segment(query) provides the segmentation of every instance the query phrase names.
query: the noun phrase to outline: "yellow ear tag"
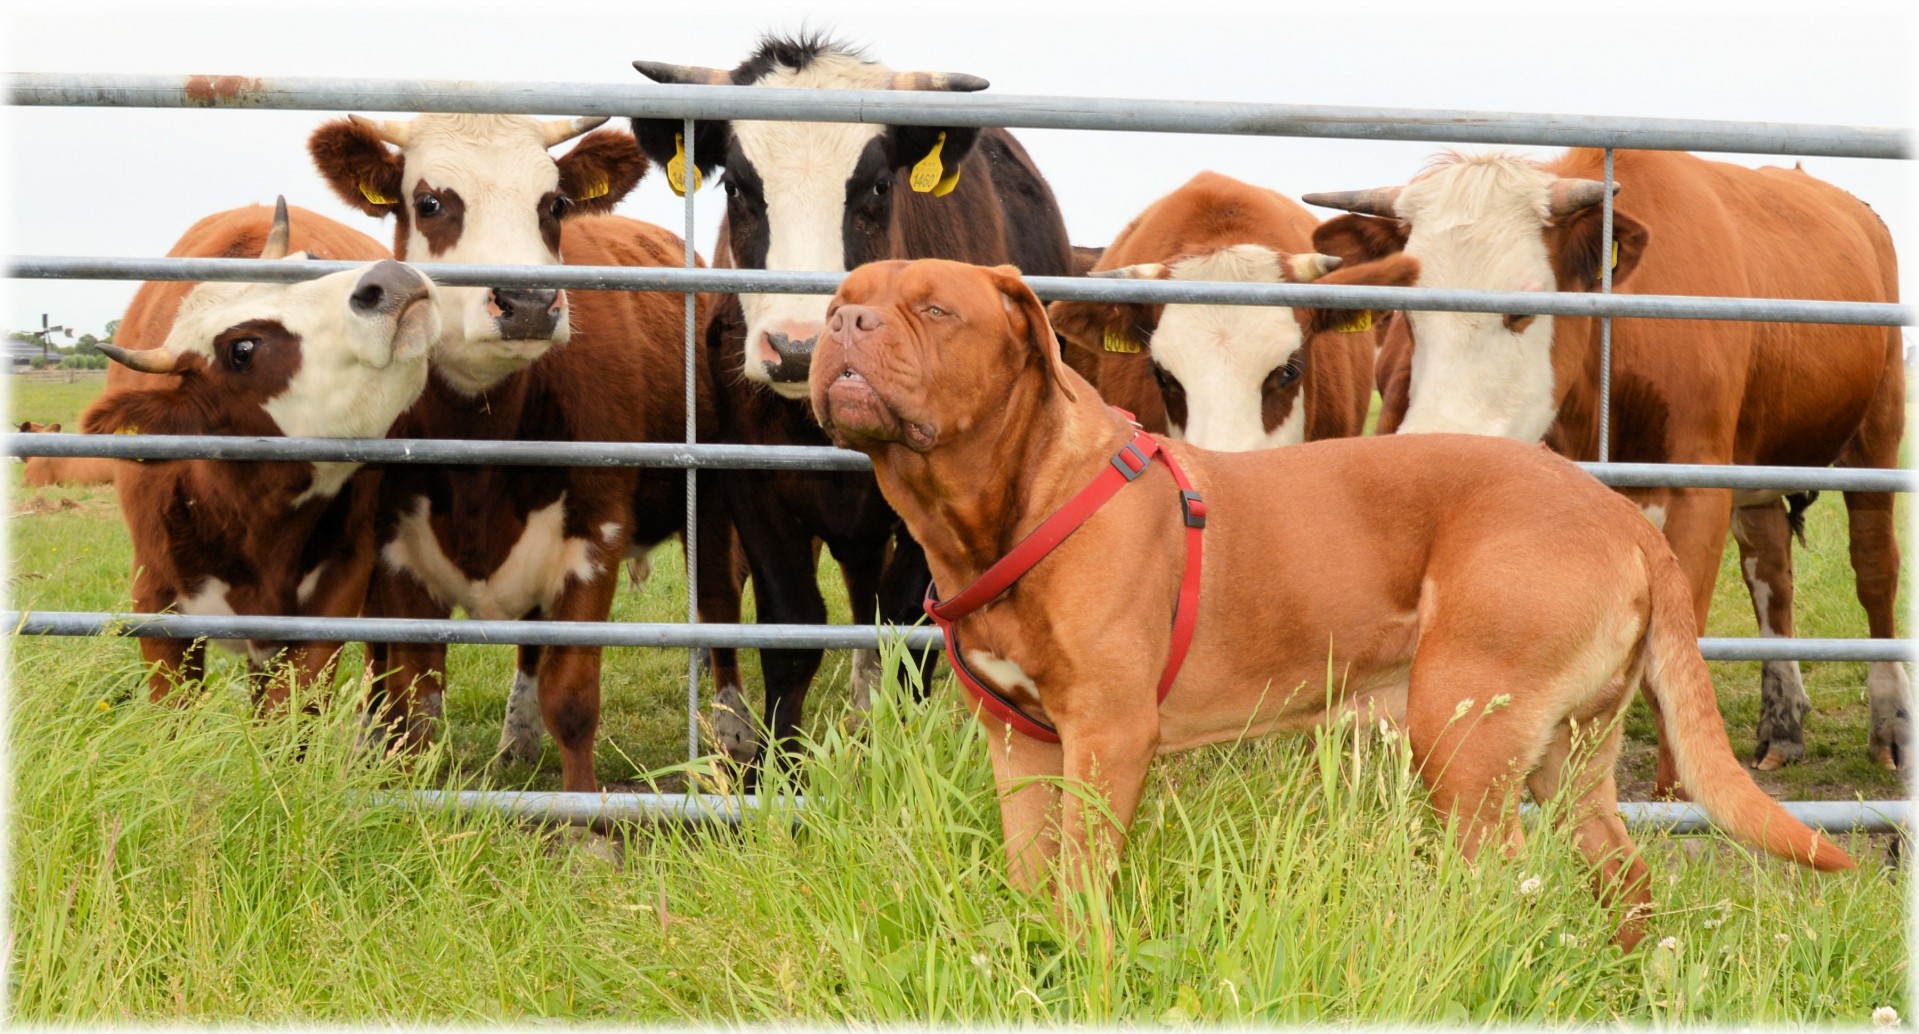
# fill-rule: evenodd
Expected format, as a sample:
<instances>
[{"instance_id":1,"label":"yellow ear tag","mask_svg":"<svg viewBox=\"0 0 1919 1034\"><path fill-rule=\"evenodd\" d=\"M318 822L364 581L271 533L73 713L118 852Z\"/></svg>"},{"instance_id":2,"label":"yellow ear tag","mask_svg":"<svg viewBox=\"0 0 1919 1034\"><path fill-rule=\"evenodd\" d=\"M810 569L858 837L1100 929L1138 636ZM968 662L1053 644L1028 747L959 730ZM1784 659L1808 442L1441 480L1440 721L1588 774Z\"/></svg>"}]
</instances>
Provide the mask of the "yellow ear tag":
<instances>
[{"instance_id":1,"label":"yellow ear tag","mask_svg":"<svg viewBox=\"0 0 1919 1034\"><path fill-rule=\"evenodd\" d=\"M136 425L124 425L113 433L125 435L135 435L140 434Z\"/></svg>"},{"instance_id":2,"label":"yellow ear tag","mask_svg":"<svg viewBox=\"0 0 1919 1034\"><path fill-rule=\"evenodd\" d=\"M940 179L933 189L932 194L937 197L945 196L954 190L960 177L960 167L957 167Z\"/></svg>"},{"instance_id":3,"label":"yellow ear tag","mask_svg":"<svg viewBox=\"0 0 1919 1034\"><path fill-rule=\"evenodd\" d=\"M909 184L915 192L925 193L933 191L944 182L943 167L940 156L947 134L941 130L934 144L925 157L915 164L909 176ZM951 180L957 183L957 170ZM953 188L948 185L945 191L949 191Z\"/></svg>"},{"instance_id":4,"label":"yellow ear tag","mask_svg":"<svg viewBox=\"0 0 1919 1034\"><path fill-rule=\"evenodd\" d=\"M1138 354L1141 350L1141 344L1132 340L1111 329L1107 329L1103 336L1103 346L1106 352L1125 354Z\"/></svg>"},{"instance_id":5,"label":"yellow ear tag","mask_svg":"<svg viewBox=\"0 0 1919 1034\"><path fill-rule=\"evenodd\" d=\"M1371 329L1373 325L1373 313L1369 310L1362 310L1347 322L1337 327L1336 331L1340 333L1357 333Z\"/></svg>"},{"instance_id":6,"label":"yellow ear tag","mask_svg":"<svg viewBox=\"0 0 1919 1034\"><path fill-rule=\"evenodd\" d=\"M1617 269L1619 262L1619 242L1615 239L1612 243L1611 256L1611 268Z\"/></svg>"},{"instance_id":7,"label":"yellow ear tag","mask_svg":"<svg viewBox=\"0 0 1919 1034\"><path fill-rule=\"evenodd\" d=\"M575 200L580 201L590 200L607 195L610 191L610 184L607 178L603 176L589 184Z\"/></svg>"},{"instance_id":8,"label":"yellow ear tag","mask_svg":"<svg viewBox=\"0 0 1919 1034\"><path fill-rule=\"evenodd\" d=\"M388 198L361 182L359 189L365 199L370 203L376 205L387 205L398 204L395 199Z\"/></svg>"},{"instance_id":9,"label":"yellow ear tag","mask_svg":"<svg viewBox=\"0 0 1919 1034\"><path fill-rule=\"evenodd\" d=\"M688 163L684 145L684 133L675 133L676 150L673 158L667 163L666 172L669 186L677 196L684 197L686 193L686 176ZM703 185L703 176L698 168L693 167L693 188L696 192Z\"/></svg>"}]
</instances>

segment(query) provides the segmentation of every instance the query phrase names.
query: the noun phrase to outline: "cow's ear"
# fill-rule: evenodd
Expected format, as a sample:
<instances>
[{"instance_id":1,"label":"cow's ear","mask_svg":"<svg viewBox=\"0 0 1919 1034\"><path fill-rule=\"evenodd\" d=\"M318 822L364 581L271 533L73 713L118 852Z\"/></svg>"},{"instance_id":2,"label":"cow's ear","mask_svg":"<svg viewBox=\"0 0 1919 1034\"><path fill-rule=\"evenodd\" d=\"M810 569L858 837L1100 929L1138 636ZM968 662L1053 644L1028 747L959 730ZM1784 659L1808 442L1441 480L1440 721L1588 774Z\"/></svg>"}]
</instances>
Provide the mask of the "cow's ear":
<instances>
[{"instance_id":1,"label":"cow's ear","mask_svg":"<svg viewBox=\"0 0 1919 1034\"><path fill-rule=\"evenodd\" d=\"M1314 251L1340 258L1348 268L1378 260L1403 252L1410 230L1409 224L1403 220L1352 214L1346 214L1327 220L1316 228L1312 238Z\"/></svg>"},{"instance_id":2,"label":"cow's ear","mask_svg":"<svg viewBox=\"0 0 1919 1034\"><path fill-rule=\"evenodd\" d=\"M394 211L401 199L404 159L384 142L373 129L345 118L324 123L309 137L308 150L316 168L334 191L345 203L375 217L382 217Z\"/></svg>"},{"instance_id":3,"label":"cow's ear","mask_svg":"<svg viewBox=\"0 0 1919 1034\"><path fill-rule=\"evenodd\" d=\"M887 130L886 139L893 169L906 169L908 186L916 192L943 195L957 187L960 167L977 140L979 129L918 126L892 126Z\"/></svg>"},{"instance_id":4,"label":"cow's ear","mask_svg":"<svg viewBox=\"0 0 1919 1034\"><path fill-rule=\"evenodd\" d=\"M1603 250L1603 212L1597 204L1564 217L1548 231L1548 249L1558 283L1565 291L1596 291L1601 285ZM1643 224L1615 208L1614 215L1614 236L1617 257L1613 269L1613 282L1616 287L1630 275L1649 241L1649 232Z\"/></svg>"},{"instance_id":5,"label":"cow's ear","mask_svg":"<svg viewBox=\"0 0 1919 1034\"><path fill-rule=\"evenodd\" d=\"M648 161L632 135L616 130L589 133L558 160L561 192L574 202L569 211L574 214L610 212L640 181L648 170Z\"/></svg>"},{"instance_id":6,"label":"cow's ear","mask_svg":"<svg viewBox=\"0 0 1919 1034\"><path fill-rule=\"evenodd\" d=\"M128 388L111 391L97 399L82 415L83 432L90 434L122 434L197 435L219 433L208 411L192 401L192 374L182 376L182 384L148 388Z\"/></svg>"},{"instance_id":7,"label":"cow's ear","mask_svg":"<svg viewBox=\"0 0 1919 1034\"><path fill-rule=\"evenodd\" d=\"M636 118L631 119L633 134L646 158L662 169L668 169L676 155L692 161L702 178L710 177L714 169L724 164L730 137L730 123L725 121L698 121L695 126L695 141L684 142L684 122L678 119Z\"/></svg>"},{"instance_id":8,"label":"cow's ear","mask_svg":"<svg viewBox=\"0 0 1919 1034\"><path fill-rule=\"evenodd\" d=\"M1075 376L1065 364L1060 354L1055 333L1047 318L1046 309L1022 279L1019 268L1011 265L999 265L989 270L999 291L1013 333L1024 340L1028 349L1047 369L1050 379L1069 402L1077 402L1077 395L1070 380Z\"/></svg>"},{"instance_id":9,"label":"cow's ear","mask_svg":"<svg viewBox=\"0 0 1919 1034\"><path fill-rule=\"evenodd\" d=\"M1401 254L1396 254L1371 262L1345 266L1325 274L1312 281L1314 285L1342 285L1404 287L1413 285L1418 278L1420 265L1417 259ZM1293 309L1308 337L1327 331L1356 331L1370 329L1379 317L1379 313L1368 310L1301 308Z\"/></svg>"},{"instance_id":10,"label":"cow's ear","mask_svg":"<svg viewBox=\"0 0 1919 1034\"><path fill-rule=\"evenodd\" d=\"M1147 354L1150 326L1147 322L1147 307L1129 303L1112 303L1055 301L1047 309L1053 326L1060 338L1073 347L1094 356L1114 355L1122 358Z\"/></svg>"}]
</instances>

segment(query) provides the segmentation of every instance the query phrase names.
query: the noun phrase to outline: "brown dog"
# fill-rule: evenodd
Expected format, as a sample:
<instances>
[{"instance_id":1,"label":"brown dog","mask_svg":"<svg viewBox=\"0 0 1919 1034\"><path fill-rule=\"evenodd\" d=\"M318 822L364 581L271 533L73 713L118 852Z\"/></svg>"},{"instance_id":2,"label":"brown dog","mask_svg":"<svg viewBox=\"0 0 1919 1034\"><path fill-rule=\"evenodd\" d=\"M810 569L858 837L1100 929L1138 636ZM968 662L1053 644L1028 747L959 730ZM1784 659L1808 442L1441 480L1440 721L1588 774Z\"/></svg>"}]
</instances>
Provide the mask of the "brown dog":
<instances>
[{"instance_id":1,"label":"brown dog","mask_svg":"<svg viewBox=\"0 0 1919 1034\"><path fill-rule=\"evenodd\" d=\"M1631 505L1568 462L1536 447L1488 437L1424 435L1330 441L1246 454L1209 453L1175 442L1017 582L960 622L963 662L1015 707L1057 729L1056 744L1017 731L1027 723L980 712L987 726L1014 881L1037 890L1057 856L1062 892L1084 888L1117 857L1154 754L1324 722L1344 710L1372 707L1400 718L1439 817L1456 821L1460 848L1470 858L1489 841L1511 852L1522 843L1516 800L1522 785L1541 801L1563 794L1602 900L1649 904L1648 874L1615 811L1619 714L1643 682L1666 714L1684 782L1719 824L1770 852L1826 871L1853 867L1849 857L1760 792L1731 753L1693 627L1690 591L1663 539ZM926 550L939 591L948 601L1115 464L1136 431L1061 361L1042 306L1013 269L931 261L877 263L854 270L835 296L810 375L814 413L839 445L870 455L884 494ZM1174 642L1175 599L1184 578L1189 530L1166 458L1187 474L1206 506L1196 628L1183 666L1162 702L1154 695ZM1032 777L1063 776L1102 794L1117 824ZM1637 908L1627 908L1616 937L1628 948L1641 937ZM1327 686L1329 644L1338 676Z\"/></svg>"}]
</instances>

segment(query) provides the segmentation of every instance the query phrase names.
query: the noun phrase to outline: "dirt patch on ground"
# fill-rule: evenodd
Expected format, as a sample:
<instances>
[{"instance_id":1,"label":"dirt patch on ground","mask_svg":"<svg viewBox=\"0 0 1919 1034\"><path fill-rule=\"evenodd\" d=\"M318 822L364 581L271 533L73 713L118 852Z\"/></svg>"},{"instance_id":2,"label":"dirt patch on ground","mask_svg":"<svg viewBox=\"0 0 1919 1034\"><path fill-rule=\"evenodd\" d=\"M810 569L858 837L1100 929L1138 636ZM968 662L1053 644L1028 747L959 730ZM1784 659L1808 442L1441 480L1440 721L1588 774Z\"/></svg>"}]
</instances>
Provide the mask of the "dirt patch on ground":
<instances>
[{"instance_id":1,"label":"dirt patch on ground","mask_svg":"<svg viewBox=\"0 0 1919 1034\"><path fill-rule=\"evenodd\" d=\"M13 512L14 517L42 516L83 509L83 504L70 497L49 497L36 495L29 498Z\"/></svg>"}]
</instances>

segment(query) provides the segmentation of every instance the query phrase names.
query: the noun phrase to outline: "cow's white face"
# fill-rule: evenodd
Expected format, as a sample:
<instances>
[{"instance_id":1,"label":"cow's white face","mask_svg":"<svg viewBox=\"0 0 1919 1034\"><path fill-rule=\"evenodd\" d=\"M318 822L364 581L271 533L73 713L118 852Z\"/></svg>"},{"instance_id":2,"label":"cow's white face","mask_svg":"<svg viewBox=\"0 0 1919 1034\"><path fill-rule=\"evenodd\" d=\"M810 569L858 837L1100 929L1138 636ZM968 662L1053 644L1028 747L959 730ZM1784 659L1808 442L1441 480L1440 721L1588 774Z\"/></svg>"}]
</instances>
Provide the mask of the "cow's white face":
<instances>
[{"instance_id":1,"label":"cow's white face","mask_svg":"<svg viewBox=\"0 0 1919 1034\"><path fill-rule=\"evenodd\" d=\"M735 254L740 266L779 271L837 271L851 268L845 245L849 183L857 178L888 178L877 144L886 130L884 125L739 121L731 124L737 158L729 157L726 178L730 218L736 222L757 220L757 225L732 227L736 235L763 236L764 254ZM746 324L744 375L788 398L803 399L809 394L806 378L776 380L769 371L803 349L808 353L824 327L829 299L828 295L741 294L739 298ZM829 52L816 57L801 70L778 66L755 85L782 88L885 89L893 72L885 66Z\"/></svg>"},{"instance_id":2,"label":"cow's white face","mask_svg":"<svg viewBox=\"0 0 1919 1034\"><path fill-rule=\"evenodd\" d=\"M205 380L224 401L236 407L258 406L282 435L295 437L380 438L423 390L429 354L443 327L432 284L417 269L390 260L296 284L202 283L182 303L163 347L184 360L197 356L201 364L194 375Z\"/></svg>"},{"instance_id":3,"label":"cow's white face","mask_svg":"<svg viewBox=\"0 0 1919 1034\"><path fill-rule=\"evenodd\" d=\"M1556 178L1528 160L1493 153L1444 163L1405 186L1397 196L1396 211L1411 227L1404 252L1421 260L1419 287L1503 291L1550 291L1556 282L1545 236L1551 220L1549 195ZM1417 344L1412 357L1409 407L1399 432L1461 432L1539 441L1557 414L1551 351L1554 322L1552 316L1515 317L1484 313L1412 312L1407 315Z\"/></svg>"},{"instance_id":4,"label":"cow's white face","mask_svg":"<svg viewBox=\"0 0 1919 1034\"><path fill-rule=\"evenodd\" d=\"M1165 307L1151 339L1151 354L1166 402L1170 433L1203 448L1221 451L1246 451L1304 442L1304 406L1297 362L1304 342L1303 328L1289 307L1172 304ZM1237 245L1212 253L1180 260L1169 267L1170 279L1199 281L1278 282L1284 279L1278 253L1258 245Z\"/></svg>"},{"instance_id":5,"label":"cow's white face","mask_svg":"<svg viewBox=\"0 0 1919 1034\"><path fill-rule=\"evenodd\" d=\"M531 117L480 115L421 115L408 124L400 202L406 209L400 256L414 261L506 265L543 265L560 263L558 224L567 203L559 191L559 170L547 147L542 122ZM474 394L534 361L570 337L565 291L511 290L468 286L439 289L444 335L435 365L455 389Z\"/></svg>"}]
</instances>

